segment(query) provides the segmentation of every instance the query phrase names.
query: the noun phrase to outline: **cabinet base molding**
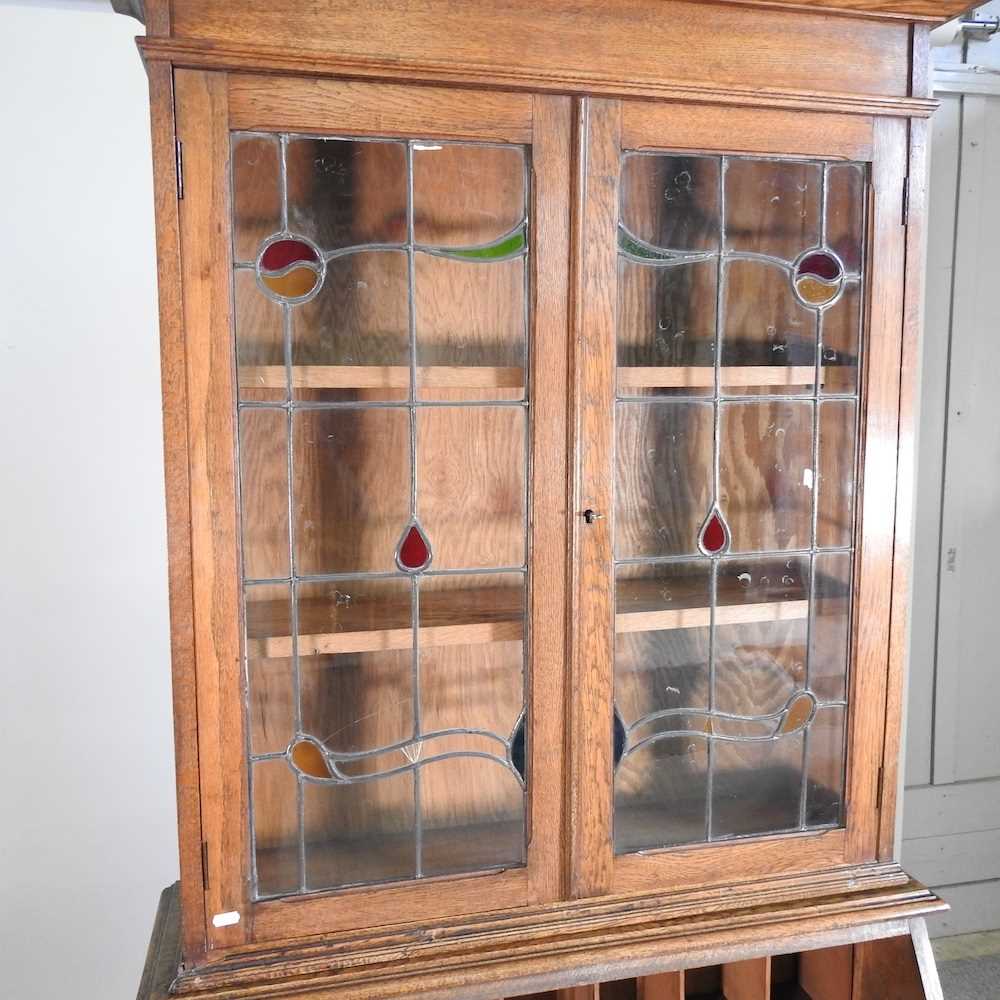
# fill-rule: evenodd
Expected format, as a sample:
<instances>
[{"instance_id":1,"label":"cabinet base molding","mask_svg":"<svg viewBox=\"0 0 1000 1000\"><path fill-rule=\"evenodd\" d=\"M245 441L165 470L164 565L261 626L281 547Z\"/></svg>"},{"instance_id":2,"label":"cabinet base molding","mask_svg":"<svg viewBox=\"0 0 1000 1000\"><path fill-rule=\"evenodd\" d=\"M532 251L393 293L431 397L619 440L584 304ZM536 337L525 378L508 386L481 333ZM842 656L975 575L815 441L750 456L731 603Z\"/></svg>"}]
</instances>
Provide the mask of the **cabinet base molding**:
<instances>
[{"instance_id":1,"label":"cabinet base molding","mask_svg":"<svg viewBox=\"0 0 1000 1000\"><path fill-rule=\"evenodd\" d=\"M434 928L390 928L376 934L370 932L236 950L212 956L197 968L180 968L178 887L174 885L162 894L138 1000L178 996L219 999L299 997L323 1000L387 1000L391 997L423 1000L493 1000L635 977L642 979L676 971L749 962L779 955L856 945L855 962L868 954L864 967L870 980L887 975L882 950L865 952L868 942L910 937L913 921L948 907L894 864L876 864L807 875L766 879L738 886L627 898L608 897L486 915L474 920L445 922Z\"/></svg>"}]
</instances>

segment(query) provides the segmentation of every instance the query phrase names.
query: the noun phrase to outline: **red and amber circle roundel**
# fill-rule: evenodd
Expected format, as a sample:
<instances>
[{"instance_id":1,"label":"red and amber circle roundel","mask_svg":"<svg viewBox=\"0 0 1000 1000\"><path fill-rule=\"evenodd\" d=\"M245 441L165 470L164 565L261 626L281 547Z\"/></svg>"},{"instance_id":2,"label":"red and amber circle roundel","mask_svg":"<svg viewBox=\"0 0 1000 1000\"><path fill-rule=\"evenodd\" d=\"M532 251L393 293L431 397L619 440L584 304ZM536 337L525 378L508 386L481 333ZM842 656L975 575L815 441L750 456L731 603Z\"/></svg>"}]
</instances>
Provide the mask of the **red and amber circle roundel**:
<instances>
[{"instance_id":1,"label":"red and amber circle roundel","mask_svg":"<svg viewBox=\"0 0 1000 1000\"><path fill-rule=\"evenodd\" d=\"M322 283L325 266L321 253L308 241L298 236L278 236L264 243L257 259L257 276L262 286L275 297L285 302L301 302L313 295Z\"/></svg>"},{"instance_id":2,"label":"red and amber circle roundel","mask_svg":"<svg viewBox=\"0 0 1000 1000\"><path fill-rule=\"evenodd\" d=\"M803 304L813 308L818 308L831 304L839 295L844 283L844 269L839 259L827 249L810 250L801 256L796 262L793 268L793 283L796 294Z\"/></svg>"}]
</instances>

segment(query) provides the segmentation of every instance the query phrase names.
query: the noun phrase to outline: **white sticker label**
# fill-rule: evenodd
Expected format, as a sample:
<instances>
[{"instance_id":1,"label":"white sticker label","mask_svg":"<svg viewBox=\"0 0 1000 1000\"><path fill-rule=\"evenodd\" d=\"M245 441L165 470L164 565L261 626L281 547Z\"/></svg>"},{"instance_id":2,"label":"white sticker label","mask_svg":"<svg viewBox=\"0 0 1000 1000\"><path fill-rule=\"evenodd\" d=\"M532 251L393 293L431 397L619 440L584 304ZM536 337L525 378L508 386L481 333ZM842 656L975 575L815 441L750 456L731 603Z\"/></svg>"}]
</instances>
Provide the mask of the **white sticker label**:
<instances>
[{"instance_id":1,"label":"white sticker label","mask_svg":"<svg viewBox=\"0 0 1000 1000\"><path fill-rule=\"evenodd\" d=\"M235 911L230 911L214 915L212 919L213 924L216 928L220 928L235 925L239 923L241 918L239 912Z\"/></svg>"}]
</instances>

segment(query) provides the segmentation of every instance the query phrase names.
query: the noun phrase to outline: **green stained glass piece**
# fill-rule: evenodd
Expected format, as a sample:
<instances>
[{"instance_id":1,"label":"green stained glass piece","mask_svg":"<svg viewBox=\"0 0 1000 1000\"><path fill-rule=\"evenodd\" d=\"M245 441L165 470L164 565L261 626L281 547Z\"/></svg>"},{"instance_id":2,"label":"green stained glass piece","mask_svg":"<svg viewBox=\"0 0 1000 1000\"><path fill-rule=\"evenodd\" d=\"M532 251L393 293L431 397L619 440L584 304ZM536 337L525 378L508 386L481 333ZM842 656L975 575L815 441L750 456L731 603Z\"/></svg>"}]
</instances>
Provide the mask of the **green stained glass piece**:
<instances>
[{"instance_id":1,"label":"green stained glass piece","mask_svg":"<svg viewBox=\"0 0 1000 1000\"><path fill-rule=\"evenodd\" d=\"M478 260L495 260L504 259L518 255L524 252L526 248L526 236L525 227L523 223L518 229L494 243L479 247L440 251L443 256L459 259Z\"/></svg>"},{"instance_id":2,"label":"green stained glass piece","mask_svg":"<svg viewBox=\"0 0 1000 1000\"><path fill-rule=\"evenodd\" d=\"M629 234L623 227L619 227L619 249L631 256L642 260L663 261L672 260L684 255L680 255L676 251L662 250L651 246Z\"/></svg>"}]
</instances>

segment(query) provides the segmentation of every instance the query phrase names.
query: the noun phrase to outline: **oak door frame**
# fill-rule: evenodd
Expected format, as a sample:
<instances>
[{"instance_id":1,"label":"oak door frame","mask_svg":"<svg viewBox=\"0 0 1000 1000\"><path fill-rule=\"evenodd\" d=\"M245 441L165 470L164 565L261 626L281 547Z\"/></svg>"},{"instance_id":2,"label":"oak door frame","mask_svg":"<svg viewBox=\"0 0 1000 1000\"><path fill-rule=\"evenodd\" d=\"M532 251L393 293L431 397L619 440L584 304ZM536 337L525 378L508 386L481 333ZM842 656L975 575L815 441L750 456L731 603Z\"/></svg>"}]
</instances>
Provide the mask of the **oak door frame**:
<instances>
[{"instance_id":1,"label":"oak door frame","mask_svg":"<svg viewBox=\"0 0 1000 1000\"><path fill-rule=\"evenodd\" d=\"M184 377L165 389L165 409L185 423L188 506L172 505L168 518L170 537L190 544L189 579L193 605L190 643L195 665L183 668L195 688L178 705L178 724L187 732L196 726L196 763L188 741L178 748L178 765L198 789L198 810L188 804L179 814L182 856L200 856L181 872L187 958L216 957L237 948L310 934L413 923L549 902L562 898L565 868L563 825L567 518L568 250L571 111L570 98L331 80L319 81L179 68L172 74L176 135L183 147L183 197L178 203ZM235 373L230 222L230 133L254 129L324 134L515 142L530 146L532 181L529 260L532 301L529 431L530 442L528 594L529 774L526 865L521 868L348 889L254 902L251 895L239 531Z\"/></svg>"},{"instance_id":2,"label":"oak door frame","mask_svg":"<svg viewBox=\"0 0 1000 1000\"><path fill-rule=\"evenodd\" d=\"M617 285L617 225L621 153L626 149L846 159L870 163L863 368L859 376L859 453L845 799L846 828L799 832L615 856L612 843L613 797L612 726L614 639L613 517L584 526L574 521L575 604L572 667L574 685L570 892L573 897L685 888L749 878L873 861L879 852L879 831L884 759L896 751L885 742L898 737L898 698L886 699L897 687L902 664L890 658L890 624L898 630L902 608L892 608L900 417L900 389L906 232L902 211L908 137L906 121L819 113L729 109L585 98L579 104L574 275L578 286L573 319L577 475L574 509L614 510L613 478Z\"/></svg>"}]
</instances>

